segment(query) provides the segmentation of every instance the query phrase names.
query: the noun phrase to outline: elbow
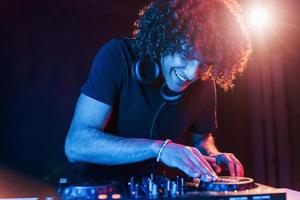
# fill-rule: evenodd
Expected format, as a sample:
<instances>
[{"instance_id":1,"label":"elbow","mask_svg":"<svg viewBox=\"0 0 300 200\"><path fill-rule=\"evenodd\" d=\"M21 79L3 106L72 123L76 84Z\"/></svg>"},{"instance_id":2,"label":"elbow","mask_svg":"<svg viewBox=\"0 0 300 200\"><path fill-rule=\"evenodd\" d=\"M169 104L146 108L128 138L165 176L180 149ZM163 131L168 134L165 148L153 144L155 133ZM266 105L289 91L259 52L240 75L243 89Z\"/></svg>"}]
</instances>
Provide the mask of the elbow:
<instances>
[{"instance_id":1,"label":"elbow","mask_svg":"<svg viewBox=\"0 0 300 200\"><path fill-rule=\"evenodd\" d=\"M79 161L78 157L78 153L79 153L77 150L76 146L72 140L71 139L69 135L68 136L66 139L64 147L64 151L67 158L69 162L75 162Z\"/></svg>"},{"instance_id":2,"label":"elbow","mask_svg":"<svg viewBox=\"0 0 300 200\"><path fill-rule=\"evenodd\" d=\"M68 161L74 163L72 162L76 162L76 157L73 151L69 148L65 146L65 154L68 160Z\"/></svg>"}]
</instances>

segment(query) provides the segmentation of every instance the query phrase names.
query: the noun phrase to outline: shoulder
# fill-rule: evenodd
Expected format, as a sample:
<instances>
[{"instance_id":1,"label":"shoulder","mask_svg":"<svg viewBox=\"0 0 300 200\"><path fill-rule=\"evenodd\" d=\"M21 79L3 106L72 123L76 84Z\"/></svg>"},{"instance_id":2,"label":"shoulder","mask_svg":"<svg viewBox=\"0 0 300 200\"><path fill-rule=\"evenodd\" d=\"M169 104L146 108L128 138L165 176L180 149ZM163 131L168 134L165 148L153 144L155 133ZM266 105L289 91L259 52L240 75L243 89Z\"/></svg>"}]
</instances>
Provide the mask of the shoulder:
<instances>
[{"instance_id":1,"label":"shoulder","mask_svg":"<svg viewBox=\"0 0 300 200\"><path fill-rule=\"evenodd\" d=\"M122 73L123 68L126 69L136 60L135 41L134 39L121 38L119 39L112 39L104 43L100 49L98 50L94 59L93 65L99 66L102 68L115 68L119 70L121 70Z\"/></svg>"},{"instance_id":2,"label":"shoulder","mask_svg":"<svg viewBox=\"0 0 300 200\"><path fill-rule=\"evenodd\" d=\"M206 79L208 80L199 80L194 83L193 82L192 88L193 90L197 90L198 92L201 91L203 93L214 93L216 92L216 88L215 81L211 79Z\"/></svg>"},{"instance_id":3,"label":"shoulder","mask_svg":"<svg viewBox=\"0 0 300 200\"><path fill-rule=\"evenodd\" d=\"M105 51L109 53L113 56L123 55L134 56L136 55L135 44L135 39L127 38L119 38L115 39L112 39L107 42L101 47L99 51Z\"/></svg>"},{"instance_id":4,"label":"shoulder","mask_svg":"<svg viewBox=\"0 0 300 200\"><path fill-rule=\"evenodd\" d=\"M206 79L208 80L199 80L192 84L188 89L185 95L187 100L188 98L189 100L190 101L194 103L192 104L198 104L198 105L202 104L206 104L210 102L210 103L215 101L216 97L216 88L215 81L210 79Z\"/></svg>"},{"instance_id":5,"label":"shoulder","mask_svg":"<svg viewBox=\"0 0 300 200\"><path fill-rule=\"evenodd\" d=\"M124 68L126 68L129 66L131 66L133 62L137 59L137 54L135 46L135 39L125 38L118 38L116 39L112 39L107 42L99 49L97 53L96 58L98 57L103 58L100 60L107 60L111 62L109 63L114 63L115 65L120 67L123 68L120 66L128 66Z\"/></svg>"}]
</instances>

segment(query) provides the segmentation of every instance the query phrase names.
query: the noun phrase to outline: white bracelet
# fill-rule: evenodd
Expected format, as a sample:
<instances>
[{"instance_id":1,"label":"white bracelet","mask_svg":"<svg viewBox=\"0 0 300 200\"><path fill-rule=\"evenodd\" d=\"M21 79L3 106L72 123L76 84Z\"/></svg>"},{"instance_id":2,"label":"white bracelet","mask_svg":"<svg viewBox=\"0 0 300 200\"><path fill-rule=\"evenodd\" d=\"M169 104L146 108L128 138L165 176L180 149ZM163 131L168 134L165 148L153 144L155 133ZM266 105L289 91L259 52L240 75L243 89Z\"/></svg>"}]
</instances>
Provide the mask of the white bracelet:
<instances>
[{"instance_id":1,"label":"white bracelet","mask_svg":"<svg viewBox=\"0 0 300 200\"><path fill-rule=\"evenodd\" d=\"M158 155L156 161L159 162L163 151L166 145L170 142L172 141L170 139L166 139L161 146L159 150Z\"/></svg>"}]
</instances>

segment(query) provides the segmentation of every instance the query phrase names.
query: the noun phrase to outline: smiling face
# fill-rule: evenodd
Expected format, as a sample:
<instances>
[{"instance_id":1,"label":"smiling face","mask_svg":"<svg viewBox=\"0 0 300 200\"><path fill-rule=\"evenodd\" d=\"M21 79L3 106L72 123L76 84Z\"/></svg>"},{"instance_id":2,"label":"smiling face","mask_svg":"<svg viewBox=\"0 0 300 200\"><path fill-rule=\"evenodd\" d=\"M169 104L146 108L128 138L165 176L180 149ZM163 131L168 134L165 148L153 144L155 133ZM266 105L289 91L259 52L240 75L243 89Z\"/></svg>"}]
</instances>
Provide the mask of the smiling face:
<instances>
[{"instance_id":1,"label":"smiling face","mask_svg":"<svg viewBox=\"0 0 300 200\"><path fill-rule=\"evenodd\" d=\"M161 65L163 74L166 84L170 90L174 91L175 92L183 92L187 87L200 78L200 70L201 70L199 61L195 59L191 60L189 60L178 53L177 53L170 55L170 54L166 56L161 58Z\"/></svg>"}]
</instances>

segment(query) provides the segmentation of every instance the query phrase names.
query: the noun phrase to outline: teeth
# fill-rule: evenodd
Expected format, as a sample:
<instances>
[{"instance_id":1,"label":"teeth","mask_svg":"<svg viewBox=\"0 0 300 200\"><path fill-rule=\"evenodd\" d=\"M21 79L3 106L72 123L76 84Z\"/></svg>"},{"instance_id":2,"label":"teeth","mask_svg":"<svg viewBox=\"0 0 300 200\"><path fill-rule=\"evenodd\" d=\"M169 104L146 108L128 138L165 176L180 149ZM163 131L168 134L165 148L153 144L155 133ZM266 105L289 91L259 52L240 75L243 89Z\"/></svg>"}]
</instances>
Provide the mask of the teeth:
<instances>
[{"instance_id":1,"label":"teeth","mask_svg":"<svg viewBox=\"0 0 300 200\"><path fill-rule=\"evenodd\" d=\"M175 70L174 70L177 77L182 81L183 81L183 82L187 80L187 79L182 76Z\"/></svg>"}]
</instances>

